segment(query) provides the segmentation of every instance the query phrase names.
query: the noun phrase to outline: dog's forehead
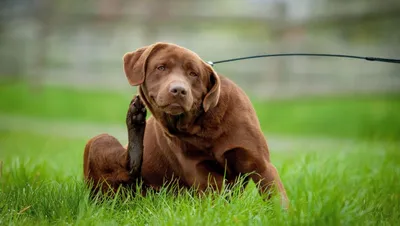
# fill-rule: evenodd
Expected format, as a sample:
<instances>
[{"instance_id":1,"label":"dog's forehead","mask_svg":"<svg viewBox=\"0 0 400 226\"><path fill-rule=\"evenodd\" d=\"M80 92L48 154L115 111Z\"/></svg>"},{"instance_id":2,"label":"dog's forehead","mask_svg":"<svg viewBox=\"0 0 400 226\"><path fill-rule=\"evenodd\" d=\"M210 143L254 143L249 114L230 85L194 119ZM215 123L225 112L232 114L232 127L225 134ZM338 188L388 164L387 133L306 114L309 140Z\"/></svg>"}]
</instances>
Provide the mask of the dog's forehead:
<instances>
[{"instance_id":1,"label":"dog's forehead","mask_svg":"<svg viewBox=\"0 0 400 226\"><path fill-rule=\"evenodd\" d=\"M152 57L153 61L167 61L171 60L176 61L183 61L188 60L192 61L199 62L202 60L196 53L186 48L175 45L166 45L166 46L155 53Z\"/></svg>"}]
</instances>

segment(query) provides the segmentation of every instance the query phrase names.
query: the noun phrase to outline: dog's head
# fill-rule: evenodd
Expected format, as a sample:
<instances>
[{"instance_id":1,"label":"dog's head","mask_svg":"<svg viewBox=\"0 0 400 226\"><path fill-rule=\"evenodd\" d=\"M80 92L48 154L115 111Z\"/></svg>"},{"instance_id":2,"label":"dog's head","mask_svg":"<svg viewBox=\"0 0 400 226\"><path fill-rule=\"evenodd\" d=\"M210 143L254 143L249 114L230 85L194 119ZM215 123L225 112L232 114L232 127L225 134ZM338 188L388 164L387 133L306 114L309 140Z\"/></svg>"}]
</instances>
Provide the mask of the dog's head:
<instances>
[{"instance_id":1,"label":"dog's head","mask_svg":"<svg viewBox=\"0 0 400 226\"><path fill-rule=\"evenodd\" d=\"M141 48L133 52L126 53L123 58L125 74L130 84L134 86L140 85L140 89L145 102L153 113L158 112L173 116L181 115L202 110L206 112L217 105L220 93L220 80L218 76L211 66L204 62L198 55L191 51L182 47L173 44L163 43L155 43L155 44Z\"/></svg>"}]
</instances>

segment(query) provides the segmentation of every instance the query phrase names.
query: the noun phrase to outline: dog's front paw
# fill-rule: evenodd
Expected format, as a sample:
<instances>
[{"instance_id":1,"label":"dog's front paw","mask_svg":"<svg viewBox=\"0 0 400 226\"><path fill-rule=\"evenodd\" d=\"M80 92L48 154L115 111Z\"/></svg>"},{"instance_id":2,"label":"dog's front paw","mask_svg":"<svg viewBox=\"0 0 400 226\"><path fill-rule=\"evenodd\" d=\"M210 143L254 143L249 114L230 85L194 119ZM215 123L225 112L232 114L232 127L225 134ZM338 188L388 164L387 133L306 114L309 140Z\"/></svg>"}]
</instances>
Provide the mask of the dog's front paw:
<instances>
[{"instance_id":1,"label":"dog's front paw","mask_svg":"<svg viewBox=\"0 0 400 226\"><path fill-rule=\"evenodd\" d=\"M131 102L128 110L127 117L126 121L128 129L136 129L134 130L142 129L145 127L147 111L145 106L142 102L138 94Z\"/></svg>"}]
</instances>

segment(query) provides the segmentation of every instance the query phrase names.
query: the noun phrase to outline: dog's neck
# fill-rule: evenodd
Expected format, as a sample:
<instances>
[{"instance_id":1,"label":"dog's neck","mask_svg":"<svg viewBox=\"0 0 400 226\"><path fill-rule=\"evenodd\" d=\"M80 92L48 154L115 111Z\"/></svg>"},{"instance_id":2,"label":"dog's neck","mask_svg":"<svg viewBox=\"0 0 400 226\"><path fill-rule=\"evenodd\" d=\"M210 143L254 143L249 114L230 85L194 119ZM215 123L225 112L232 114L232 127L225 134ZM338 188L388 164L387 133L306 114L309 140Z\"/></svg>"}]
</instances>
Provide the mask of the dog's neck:
<instances>
[{"instance_id":1,"label":"dog's neck","mask_svg":"<svg viewBox=\"0 0 400 226\"><path fill-rule=\"evenodd\" d=\"M146 87L142 86L139 86L138 90L142 100L155 119L160 124L164 131L164 133L170 137L174 137L178 136L182 138L186 137L191 138L195 137L207 139L211 137L219 137L214 134L219 132L215 130L217 130L219 124L221 123L226 111L226 103L218 104L221 105L213 109L211 109L205 113L201 103L197 103L190 111L180 115L171 115L155 110L149 98L146 94ZM208 124L203 122L209 122L209 124L213 125L213 128L208 128L203 125Z\"/></svg>"},{"instance_id":2,"label":"dog's neck","mask_svg":"<svg viewBox=\"0 0 400 226\"><path fill-rule=\"evenodd\" d=\"M170 136L174 136L183 134L194 135L200 130L200 127L195 125L196 120L202 115L204 111L201 106L195 106L191 111L178 115L171 115L164 112L158 111L153 107L155 103L151 103L151 99L146 95L147 91L145 87L142 85L138 87L138 91L142 101L144 102L147 108L151 113L156 120L163 128L166 134Z\"/></svg>"},{"instance_id":3,"label":"dog's neck","mask_svg":"<svg viewBox=\"0 0 400 226\"><path fill-rule=\"evenodd\" d=\"M196 125L197 120L199 120L202 116L204 112L202 108L197 109L193 109L192 111L188 112L178 115L170 115L165 113L161 113L161 117L157 119L167 131L170 135L196 135L200 130L201 129L199 125Z\"/></svg>"}]
</instances>

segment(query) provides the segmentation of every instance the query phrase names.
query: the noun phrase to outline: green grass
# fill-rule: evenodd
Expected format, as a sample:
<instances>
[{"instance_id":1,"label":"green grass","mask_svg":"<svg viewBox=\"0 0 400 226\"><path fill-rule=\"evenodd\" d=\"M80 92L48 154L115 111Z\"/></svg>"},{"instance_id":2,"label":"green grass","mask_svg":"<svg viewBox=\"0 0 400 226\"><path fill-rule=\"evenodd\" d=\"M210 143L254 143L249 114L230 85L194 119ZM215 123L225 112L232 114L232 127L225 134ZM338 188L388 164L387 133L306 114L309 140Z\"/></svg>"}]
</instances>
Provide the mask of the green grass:
<instances>
[{"instance_id":1,"label":"green grass","mask_svg":"<svg viewBox=\"0 0 400 226\"><path fill-rule=\"evenodd\" d=\"M253 98L253 103L259 117L262 129L270 134L325 136L347 138L397 140L400 136L400 95L385 95L371 96L355 96L296 99L279 101L264 101ZM45 86L39 91L33 92L28 89L27 85L22 83L8 84L0 84L0 95L5 98L0 99L0 113L7 114L27 115L49 119L64 119L97 122L124 123L127 106L135 92L130 93L116 93L108 91L86 91L55 87Z\"/></svg>"},{"instance_id":2,"label":"green grass","mask_svg":"<svg viewBox=\"0 0 400 226\"><path fill-rule=\"evenodd\" d=\"M213 193L201 198L185 192L177 196L170 194L165 190L145 196L122 197L102 202L93 202L88 199L88 191L82 180L83 149L87 138L75 138L52 135L40 135L39 130L17 131L0 126L0 225L64 225L68 224L87 225L311 225L397 225L400 221L400 151L399 147L400 125L398 114L400 107L400 96L372 96L354 97L313 98L276 101L253 100L263 129L268 134L280 134L288 138L280 142L293 143L277 152L275 145L270 145L272 161L276 166L286 187L291 203L290 211L282 211L275 199L268 202L263 201L252 183L243 193L224 191L220 194ZM0 84L0 115L18 115L54 121L61 120L80 122L124 123L127 106L132 95L100 91L83 91L45 86L40 92L31 93L25 84ZM301 145L294 141L305 137ZM319 135L329 140L318 139Z\"/></svg>"},{"instance_id":3,"label":"green grass","mask_svg":"<svg viewBox=\"0 0 400 226\"><path fill-rule=\"evenodd\" d=\"M0 224L30 225L34 224L47 225L59 224L98 225L122 224L139 225L263 225L269 224L278 225L286 224L319 225L339 225L343 224L358 225L396 225L400 220L400 153L395 143L359 143L350 151L344 145L333 146L324 150L314 151L292 150L272 153L272 158L280 173L291 200L291 209L286 212L281 210L276 200L267 203L260 198L254 186L249 186L244 193L235 192L231 193L213 194L200 198L187 193L175 196L163 191L145 196L129 197L106 201L102 203L91 202L88 198L88 192L82 181L82 155L84 140L63 138L23 133L0 132L2 150L0 157L3 161L2 177L0 179Z\"/></svg>"},{"instance_id":4,"label":"green grass","mask_svg":"<svg viewBox=\"0 0 400 226\"><path fill-rule=\"evenodd\" d=\"M24 115L49 119L67 119L97 122L101 122L124 123L127 109L133 94L122 94L104 91L88 91L46 86L39 90L32 91L25 83L0 84L0 94L3 98L0 101L0 113Z\"/></svg>"},{"instance_id":5,"label":"green grass","mask_svg":"<svg viewBox=\"0 0 400 226\"><path fill-rule=\"evenodd\" d=\"M324 136L345 138L349 138L396 140L400 137L400 96L386 96L382 95L378 96L373 96L360 96L298 99L265 102L261 101L253 101L254 107L256 108L263 130L271 133L301 135Z\"/></svg>"}]
</instances>

